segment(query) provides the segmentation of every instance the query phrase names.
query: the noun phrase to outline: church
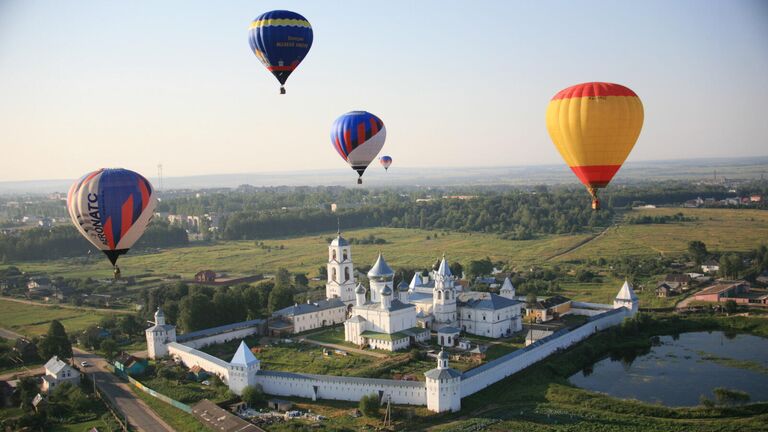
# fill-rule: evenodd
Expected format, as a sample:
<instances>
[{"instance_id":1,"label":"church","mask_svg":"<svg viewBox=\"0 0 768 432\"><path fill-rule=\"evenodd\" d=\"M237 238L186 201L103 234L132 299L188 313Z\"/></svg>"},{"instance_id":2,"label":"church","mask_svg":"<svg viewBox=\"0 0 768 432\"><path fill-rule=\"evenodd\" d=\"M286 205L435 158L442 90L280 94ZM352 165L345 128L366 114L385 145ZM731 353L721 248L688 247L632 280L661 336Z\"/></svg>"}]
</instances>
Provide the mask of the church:
<instances>
[{"instance_id":1,"label":"church","mask_svg":"<svg viewBox=\"0 0 768 432\"><path fill-rule=\"evenodd\" d=\"M337 298L346 304L349 318L345 322L345 340L361 346L392 351L408 348L418 342L428 341L431 329L437 332L439 345L452 346L458 343L457 337L460 332L494 338L508 336L522 329L521 302L514 299L515 291L510 280L506 279L499 295L494 293L465 291L456 281L444 255L437 269L424 277L417 272L410 284L401 283L397 288L393 287L394 273L380 253L368 275L369 289L355 282L354 271L350 245L339 233L329 246L327 273L326 296L330 299Z\"/></svg>"}]
</instances>

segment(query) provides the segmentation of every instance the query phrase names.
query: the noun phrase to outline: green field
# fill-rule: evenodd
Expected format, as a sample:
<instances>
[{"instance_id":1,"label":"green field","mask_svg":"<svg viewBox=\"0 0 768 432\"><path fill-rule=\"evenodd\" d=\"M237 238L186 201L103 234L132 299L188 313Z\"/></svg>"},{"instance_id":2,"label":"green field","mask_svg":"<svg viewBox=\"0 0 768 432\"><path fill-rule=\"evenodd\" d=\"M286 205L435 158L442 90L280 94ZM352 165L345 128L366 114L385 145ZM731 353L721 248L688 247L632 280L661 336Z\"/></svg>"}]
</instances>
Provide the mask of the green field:
<instances>
[{"instance_id":1,"label":"green field","mask_svg":"<svg viewBox=\"0 0 768 432\"><path fill-rule=\"evenodd\" d=\"M626 256L674 255L686 252L689 241L702 240L709 250L722 252L751 250L762 244L768 243L768 212L757 210L660 208L629 211L626 216L657 216L683 213L686 217L697 218L693 221L662 224L652 224L638 225L620 224L609 229L605 234L571 252L558 257L556 261L580 260Z\"/></svg>"},{"instance_id":2,"label":"green field","mask_svg":"<svg viewBox=\"0 0 768 432\"><path fill-rule=\"evenodd\" d=\"M124 275L151 273L158 275L177 274L190 279L198 270L207 269L241 275L260 273L272 273L282 266L293 272L304 272L316 277L319 267L327 263L327 239L333 233L322 235L263 241L271 250L260 247L253 241L230 241L211 244L170 249L155 253L139 254L132 252L121 258L120 263ZM520 263L531 263L565 250L589 236L585 234L576 235L550 236L539 239L522 241L502 240L493 234L443 232L412 229L378 228L345 232L343 236L361 238L371 235L387 240L385 245L353 245L353 258L358 265L371 265L375 260L377 252L381 251L393 267L428 268L444 251L451 261L457 260L464 263L488 256L492 259ZM77 278L91 277L98 278L110 278L113 272L107 260L89 260L72 258L46 262L20 262L10 263L25 271ZM426 236L433 237L438 236L426 241Z\"/></svg>"},{"instance_id":3,"label":"green field","mask_svg":"<svg viewBox=\"0 0 768 432\"><path fill-rule=\"evenodd\" d=\"M0 328L5 328L27 336L35 336L45 334L52 320L59 320L69 334L73 334L99 322L106 314L102 312L97 312L86 308L76 309L31 305L0 299Z\"/></svg>"}]
</instances>

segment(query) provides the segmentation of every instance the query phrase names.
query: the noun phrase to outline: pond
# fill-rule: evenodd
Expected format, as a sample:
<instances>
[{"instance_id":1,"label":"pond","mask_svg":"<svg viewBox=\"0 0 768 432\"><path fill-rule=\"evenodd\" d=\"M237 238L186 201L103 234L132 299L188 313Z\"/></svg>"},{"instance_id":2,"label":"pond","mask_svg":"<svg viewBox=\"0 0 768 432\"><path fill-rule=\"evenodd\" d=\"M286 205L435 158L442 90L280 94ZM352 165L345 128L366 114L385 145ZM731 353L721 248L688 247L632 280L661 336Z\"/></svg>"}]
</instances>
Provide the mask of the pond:
<instances>
[{"instance_id":1,"label":"pond","mask_svg":"<svg viewBox=\"0 0 768 432\"><path fill-rule=\"evenodd\" d=\"M617 398L632 399L669 406L697 406L702 395L714 400L712 391L719 387L738 390L749 394L751 402L768 401L768 339L750 335L719 332L693 332L672 336L662 336L654 339L654 347L643 353L631 352L615 353L568 378L572 384L585 389L604 393Z\"/></svg>"}]
</instances>

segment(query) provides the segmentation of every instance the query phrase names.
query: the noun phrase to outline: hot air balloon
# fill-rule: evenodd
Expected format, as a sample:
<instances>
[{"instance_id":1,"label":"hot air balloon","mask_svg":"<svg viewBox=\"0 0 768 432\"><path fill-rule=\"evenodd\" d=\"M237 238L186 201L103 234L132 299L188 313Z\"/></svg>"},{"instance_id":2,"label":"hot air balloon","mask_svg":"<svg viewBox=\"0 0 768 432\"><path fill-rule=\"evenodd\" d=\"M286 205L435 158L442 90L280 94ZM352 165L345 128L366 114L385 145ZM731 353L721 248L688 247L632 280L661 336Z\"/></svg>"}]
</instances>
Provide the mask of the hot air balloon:
<instances>
[{"instance_id":1,"label":"hot air balloon","mask_svg":"<svg viewBox=\"0 0 768 432\"><path fill-rule=\"evenodd\" d=\"M383 167L384 167L386 171L392 163L392 158L389 156L383 156L380 158L380 162Z\"/></svg>"},{"instance_id":2,"label":"hot air balloon","mask_svg":"<svg viewBox=\"0 0 768 432\"><path fill-rule=\"evenodd\" d=\"M277 79L281 84L280 93L285 94L284 84L290 75L301 62L310 50L313 40L313 32L309 21L300 14L284 10L275 10L261 15L254 19L249 26L249 43L253 52L264 65Z\"/></svg>"},{"instance_id":3,"label":"hot air balloon","mask_svg":"<svg viewBox=\"0 0 768 432\"><path fill-rule=\"evenodd\" d=\"M358 184L362 184L362 176L367 167L383 147L386 137L386 129L381 119L374 115L365 111L351 111L337 118L334 122L331 129L331 138L332 144L341 157L350 164L359 175Z\"/></svg>"},{"instance_id":4,"label":"hot air balloon","mask_svg":"<svg viewBox=\"0 0 768 432\"><path fill-rule=\"evenodd\" d=\"M106 254L115 269L115 278L119 277L119 268L115 265L119 256L126 253L141 236L149 223L157 204L157 200L150 182L138 173L129 170L119 169L101 169L87 174L75 182L70 188L67 199L68 210L73 223L80 233L97 248Z\"/></svg>"},{"instance_id":5,"label":"hot air balloon","mask_svg":"<svg viewBox=\"0 0 768 432\"><path fill-rule=\"evenodd\" d=\"M598 82L590 82L569 87L556 94L549 103L546 113L546 125L551 139L567 164L586 187L592 198L592 208L598 210L600 206L597 189L606 187L626 159L633 147L641 131L644 115L642 103L637 95L630 89L618 84Z\"/></svg>"}]
</instances>

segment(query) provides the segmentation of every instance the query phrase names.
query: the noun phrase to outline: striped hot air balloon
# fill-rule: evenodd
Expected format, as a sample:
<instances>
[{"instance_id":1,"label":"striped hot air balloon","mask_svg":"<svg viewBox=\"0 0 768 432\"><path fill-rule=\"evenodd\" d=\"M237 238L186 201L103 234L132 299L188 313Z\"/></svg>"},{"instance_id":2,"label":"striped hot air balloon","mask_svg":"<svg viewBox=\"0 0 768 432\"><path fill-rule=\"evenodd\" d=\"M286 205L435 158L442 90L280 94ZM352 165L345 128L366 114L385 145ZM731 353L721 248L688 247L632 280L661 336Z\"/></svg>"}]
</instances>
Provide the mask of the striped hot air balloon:
<instances>
[{"instance_id":1,"label":"striped hot air balloon","mask_svg":"<svg viewBox=\"0 0 768 432\"><path fill-rule=\"evenodd\" d=\"M362 184L362 176L368 166L382 149L386 138L386 129L381 119L374 115L365 111L353 111L342 115L335 120L331 129L331 140L334 148L344 160L348 162L359 175L358 184Z\"/></svg>"},{"instance_id":2,"label":"striped hot air balloon","mask_svg":"<svg viewBox=\"0 0 768 432\"><path fill-rule=\"evenodd\" d=\"M313 33L312 28L308 20L298 13L284 10L275 10L263 14L254 19L249 26L249 43L253 52L262 63L277 79L281 84L280 93L285 94L284 85L290 75L298 66L309 52L313 41Z\"/></svg>"},{"instance_id":3,"label":"striped hot air balloon","mask_svg":"<svg viewBox=\"0 0 768 432\"><path fill-rule=\"evenodd\" d=\"M643 106L638 96L630 89L618 84L598 82L590 82L569 87L557 93L549 103L546 113L546 125L551 139L567 164L586 187L593 199L592 205L595 210L599 209L600 202L597 196L597 189L606 187L628 156L639 136L642 127L644 116Z\"/></svg>"},{"instance_id":4,"label":"striped hot air balloon","mask_svg":"<svg viewBox=\"0 0 768 432\"><path fill-rule=\"evenodd\" d=\"M380 163L385 169L386 172L392 163L392 158L389 156L382 156L380 159Z\"/></svg>"},{"instance_id":5,"label":"striped hot air balloon","mask_svg":"<svg viewBox=\"0 0 768 432\"><path fill-rule=\"evenodd\" d=\"M75 182L70 188L67 199L68 210L73 223L80 233L98 249L103 251L115 268L116 278L119 274L116 263L119 256L126 253L143 234L151 219L157 204L157 200L150 182L138 173L124 169L99 169L84 176Z\"/></svg>"}]
</instances>

